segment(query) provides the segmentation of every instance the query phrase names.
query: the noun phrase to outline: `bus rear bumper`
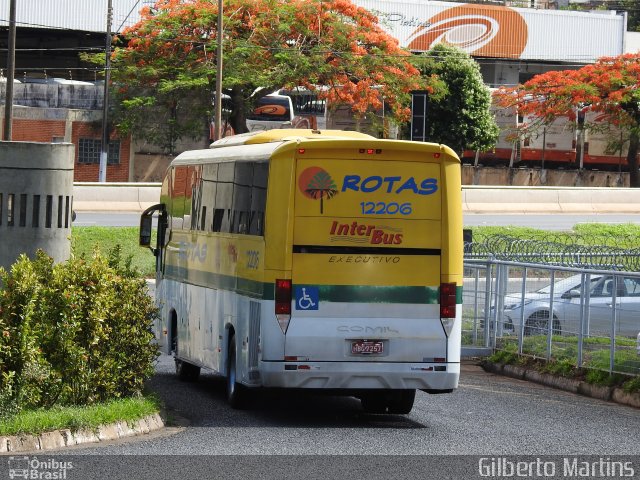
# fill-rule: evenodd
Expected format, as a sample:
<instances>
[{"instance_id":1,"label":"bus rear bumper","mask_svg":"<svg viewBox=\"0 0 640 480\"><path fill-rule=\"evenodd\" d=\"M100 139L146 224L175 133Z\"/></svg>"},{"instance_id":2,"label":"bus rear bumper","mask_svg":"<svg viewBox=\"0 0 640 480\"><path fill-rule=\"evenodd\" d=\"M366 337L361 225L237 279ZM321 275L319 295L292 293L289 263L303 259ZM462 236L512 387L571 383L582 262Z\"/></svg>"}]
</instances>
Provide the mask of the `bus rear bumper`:
<instances>
[{"instance_id":1,"label":"bus rear bumper","mask_svg":"<svg viewBox=\"0 0 640 480\"><path fill-rule=\"evenodd\" d=\"M260 366L263 387L315 389L346 389L350 390L365 389L403 389L448 390L457 388L460 372L460 363L450 363L431 364L423 363L325 362L263 362Z\"/></svg>"}]
</instances>

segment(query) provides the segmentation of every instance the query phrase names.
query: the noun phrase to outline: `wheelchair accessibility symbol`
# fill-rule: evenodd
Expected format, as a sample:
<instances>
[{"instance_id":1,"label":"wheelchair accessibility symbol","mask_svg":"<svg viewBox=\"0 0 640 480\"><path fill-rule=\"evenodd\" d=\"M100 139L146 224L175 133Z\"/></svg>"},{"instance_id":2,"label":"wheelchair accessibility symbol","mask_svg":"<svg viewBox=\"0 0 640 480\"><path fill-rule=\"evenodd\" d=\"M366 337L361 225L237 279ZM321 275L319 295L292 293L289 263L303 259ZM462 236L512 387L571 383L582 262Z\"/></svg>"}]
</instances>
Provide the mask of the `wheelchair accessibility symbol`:
<instances>
[{"instance_id":1,"label":"wheelchair accessibility symbol","mask_svg":"<svg viewBox=\"0 0 640 480\"><path fill-rule=\"evenodd\" d=\"M319 291L318 287L306 286L296 286L295 289L296 306L296 310L318 310L319 300Z\"/></svg>"}]
</instances>

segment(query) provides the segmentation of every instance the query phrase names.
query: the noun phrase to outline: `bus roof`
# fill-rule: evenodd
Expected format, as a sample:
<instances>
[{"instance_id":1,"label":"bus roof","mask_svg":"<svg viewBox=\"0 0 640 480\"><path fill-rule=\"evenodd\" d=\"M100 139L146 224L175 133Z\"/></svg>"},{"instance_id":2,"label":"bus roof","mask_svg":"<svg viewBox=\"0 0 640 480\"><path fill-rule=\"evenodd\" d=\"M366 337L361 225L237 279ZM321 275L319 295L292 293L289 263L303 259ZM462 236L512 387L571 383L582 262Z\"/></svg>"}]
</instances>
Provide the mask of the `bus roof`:
<instances>
[{"instance_id":1,"label":"bus roof","mask_svg":"<svg viewBox=\"0 0 640 480\"><path fill-rule=\"evenodd\" d=\"M313 139L372 139L376 138L370 135L352 131L332 130L287 129L273 129L271 130L245 133L223 138L211 144L210 148L221 148L230 146L258 144L275 142L294 141L298 139L304 140Z\"/></svg>"}]
</instances>

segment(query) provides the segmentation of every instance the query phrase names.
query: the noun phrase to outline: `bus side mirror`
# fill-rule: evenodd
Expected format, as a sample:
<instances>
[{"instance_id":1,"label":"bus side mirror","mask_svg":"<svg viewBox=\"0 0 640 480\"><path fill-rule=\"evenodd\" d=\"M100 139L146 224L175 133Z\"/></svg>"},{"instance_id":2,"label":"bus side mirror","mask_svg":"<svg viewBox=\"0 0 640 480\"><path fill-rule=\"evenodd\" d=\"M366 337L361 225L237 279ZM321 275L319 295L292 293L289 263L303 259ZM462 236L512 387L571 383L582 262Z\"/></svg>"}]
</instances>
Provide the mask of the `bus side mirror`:
<instances>
[{"instance_id":1,"label":"bus side mirror","mask_svg":"<svg viewBox=\"0 0 640 480\"><path fill-rule=\"evenodd\" d=\"M140 224L139 245L143 247L150 247L151 243L152 231L152 223L153 219L151 215L146 216L142 216Z\"/></svg>"},{"instance_id":2,"label":"bus side mirror","mask_svg":"<svg viewBox=\"0 0 640 480\"><path fill-rule=\"evenodd\" d=\"M142 213L140 221L139 241L139 245L143 247L149 247L156 256L158 254L158 250L152 247L151 248L151 243L153 227L153 214L156 212L161 212L161 217L165 210L164 204L157 204L148 208Z\"/></svg>"}]
</instances>

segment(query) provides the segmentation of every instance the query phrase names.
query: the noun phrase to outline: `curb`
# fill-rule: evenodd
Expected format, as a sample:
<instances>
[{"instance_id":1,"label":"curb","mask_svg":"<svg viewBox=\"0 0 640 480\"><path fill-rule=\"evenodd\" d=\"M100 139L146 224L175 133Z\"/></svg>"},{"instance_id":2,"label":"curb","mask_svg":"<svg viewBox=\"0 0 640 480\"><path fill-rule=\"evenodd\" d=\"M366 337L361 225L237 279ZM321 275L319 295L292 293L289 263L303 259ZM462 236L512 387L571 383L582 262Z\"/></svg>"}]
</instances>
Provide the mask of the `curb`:
<instances>
[{"instance_id":1,"label":"curb","mask_svg":"<svg viewBox=\"0 0 640 480\"><path fill-rule=\"evenodd\" d=\"M590 384L586 382L574 379L562 377L540 372L536 370L514 365L502 364L496 364L485 361L481 363L482 368L488 372L513 378L522 380L529 381L565 391L601 400L614 402L620 404L636 408L640 408L640 392L628 393L617 387L609 387Z\"/></svg>"},{"instance_id":2,"label":"curb","mask_svg":"<svg viewBox=\"0 0 640 480\"><path fill-rule=\"evenodd\" d=\"M85 444L96 443L146 434L164 427L164 422L160 415L157 413L138 420L130 424L125 421L121 421L108 425L101 426L96 429L84 429L73 431L66 429L43 433L39 435L23 435L0 437L0 454L6 453L49 450Z\"/></svg>"}]
</instances>

